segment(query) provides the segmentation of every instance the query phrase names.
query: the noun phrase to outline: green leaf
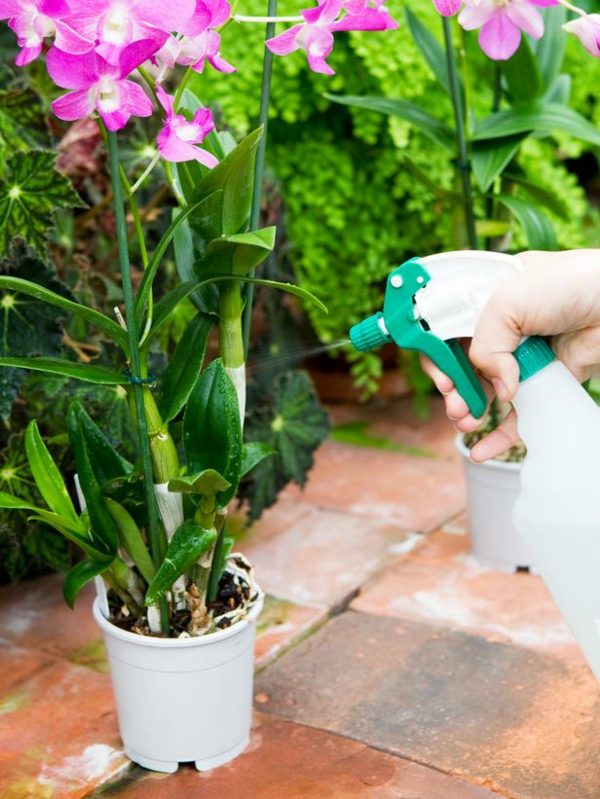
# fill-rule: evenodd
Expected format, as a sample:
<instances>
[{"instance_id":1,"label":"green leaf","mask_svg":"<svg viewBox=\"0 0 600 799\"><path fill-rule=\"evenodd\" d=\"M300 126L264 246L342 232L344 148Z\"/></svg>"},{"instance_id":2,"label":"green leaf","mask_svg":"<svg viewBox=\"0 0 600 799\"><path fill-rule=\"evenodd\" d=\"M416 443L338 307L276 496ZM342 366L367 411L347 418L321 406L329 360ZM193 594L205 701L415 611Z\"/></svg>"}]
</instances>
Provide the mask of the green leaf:
<instances>
[{"instance_id":1,"label":"green leaf","mask_svg":"<svg viewBox=\"0 0 600 799\"><path fill-rule=\"evenodd\" d=\"M566 220L570 219L570 210L560 194L552 191L531 181L527 180L524 176L508 172L504 174L506 178L519 186L534 200L545 207L560 218Z\"/></svg>"},{"instance_id":2,"label":"green leaf","mask_svg":"<svg viewBox=\"0 0 600 799\"><path fill-rule=\"evenodd\" d=\"M108 368L89 364L84 364L57 358L31 357L33 358L0 357L0 366L25 369L73 378L86 382L103 385L120 385L127 382L123 375Z\"/></svg>"},{"instance_id":3,"label":"green leaf","mask_svg":"<svg viewBox=\"0 0 600 799\"><path fill-rule=\"evenodd\" d=\"M474 143L472 155L472 166L474 176L481 191L486 192L495 180L515 156L522 142L528 134L517 134L513 136L487 140Z\"/></svg>"},{"instance_id":4,"label":"green leaf","mask_svg":"<svg viewBox=\"0 0 600 799\"><path fill-rule=\"evenodd\" d=\"M62 349L64 312L52 306L0 289L0 357L58 356ZM72 299L70 292L56 277L53 267L31 253L23 246L15 247L10 257L0 261L0 277L16 277L27 280L61 295L66 299ZM0 369L0 416L8 423L13 403L23 382L27 375L22 369Z\"/></svg>"},{"instance_id":5,"label":"green leaf","mask_svg":"<svg viewBox=\"0 0 600 799\"><path fill-rule=\"evenodd\" d=\"M537 61L544 85L548 89L553 85L561 69L564 57L567 35L562 26L566 21L566 9L560 5L556 7L539 9L544 18L544 35L534 44Z\"/></svg>"},{"instance_id":6,"label":"green leaf","mask_svg":"<svg viewBox=\"0 0 600 799\"><path fill-rule=\"evenodd\" d=\"M203 256L195 265L196 276L201 280L203 273L208 272L213 275L233 275L242 276L247 274L266 259L275 246L276 227L273 226L250 232L221 237L210 242Z\"/></svg>"},{"instance_id":7,"label":"green leaf","mask_svg":"<svg viewBox=\"0 0 600 799\"><path fill-rule=\"evenodd\" d=\"M446 56L442 46L429 30L407 6L405 12L409 29L416 43L435 76L437 80L450 96L451 92ZM460 87L462 93L462 81Z\"/></svg>"},{"instance_id":8,"label":"green leaf","mask_svg":"<svg viewBox=\"0 0 600 799\"><path fill-rule=\"evenodd\" d=\"M553 82L545 95L545 99L547 102L567 105L571 94L571 76L567 74L560 74Z\"/></svg>"},{"instance_id":9,"label":"green leaf","mask_svg":"<svg viewBox=\"0 0 600 799\"><path fill-rule=\"evenodd\" d=\"M67 414L67 420L69 435L74 454L80 488L86 503L86 510L89 517L91 538L93 545L100 549L113 559L116 555L119 541L118 530L102 494L102 487L99 482L93 467L91 457L76 407L72 406Z\"/></svg>"},{"instance_id":10,"label":"green leaf","mask_svg":"<svg viewBox=\"0 0 600 799\"><path fill-rule=\"evenodd\" d=\"M170 480L168 485L169 491L183 493L194 493L206 496L213 496L230 488L231 484L218 472L213 469L207 469L202 472L178 477Z\"/></svg>"},{"instance_id":11,"label":"green leaf","mask_svg":"<svg viewBox=\"0 0 600 799\"><path fill-rule=\"evenodd\" d=\"M147 527L148 517L144 478L142 473L138 471L133 471L122 477L116 477L104 484L102 488L102 493L104 497L123 506L134 519L139 527Z\"/></svg>"},{"instance_id":12,"label":"green leaf","mask_svg":"<svg viewBox=\"0 0 600 799\"><path fill-rule=\"evenodd\" d=\"M78 428L83 438L95 474L99 484L103 486L110 481L128 476L132 469L132 464L120 456L107 437L86 412L81 403L76 400L71 403L69 412L77 421Z\"/></svg>"},{"instance_id":13,"label":"green leaf","mask_svg":"<svg viewBox=\"0 0 600 799\"><path fill-rule=\"evenodd\" d=\"M118 527L122 544L137 567L143 578L149 583L154 578L156 570L138 526L133 518L123 506L110 499L105 499L107 506Z\"/></svg>"},{"instance_id":14,"label":"green leaf","mask_svg":"<svg viewBox=\"0 0 600 799\"><path fill-rule=\"evenodd\" d=\"M495 198L506 207L522 226L530 248L536 250L557 250L557 243L555 231L549 219L534 206L522 200L507 195L499 194Z\"/></svg>"},{"instance_id":15,"label":"green leaf","mask_svg":"<svg viewBox=\"0 0 600 799\"><path fill-rule=\"evenodd\" d=\"M594 145L600 145L600 131L580 114L562 105L539 100L532 103L492 114L476 123L473 139L479 141L535 131L544 131L561 130Z\"/></svg>"},{"instance_id":16,"label":"green leaf","mask_svg":"<svg viewBox=\"0 0 600 799\"><path fill-rule=\"evenodd\" d=\"M7 254L14 238L21 238L42 254L46 250L47 237L52 226L55 211L83 206L69 179L55 169L56 153L48 151L36 150L26 153L20 153L12 156L5 163L5 179L0 182L0 253Z\"/></svg>"},{"instance_id":17,"label":"green leaf","mask_svg":"<svg viewBox=\"0 0 600 799\"><path fill-rule=\"evenodd\" d=\"M174 248L176 268L182 283L197 279L194 267L196 259L194 243L194 234L187 220L177 231L174 238ZM192 293L190 299L198 310L203 313L218 315L219 291L217 286L211 283ZM179 213L178 209L174 209L174 214Z\"/></svg>"},{"instance_id":18,"label":"green leaf","mask_svg":"<svg viewBox=\"0 0 600 799\"><path fill-rule=\"evenodd\" d=\"M302 486L306 481L307 473L313 465L313 454L316 447L322 442L329 432L328 416L319 403L310 379L304 371L294 371L282 374L273 382L266 405L249 416L246 423L246 435L252 439L265 442L275 450L275 455L264 460L254 468L248 480L244 481L242 495L250 503L250 518L254 520L259 517L263 510L274 503L280 490L289 482L293 481Z\"/></svg>"},{"instance_id":19,"label":"green leaf","mask_svg":"<svg viewBox=\"0 0 600 799\"><path fill-rule=\"evenodd\" d=\"M208 338L213 326L213 320L208 314L198 313L190 322L169 361L168 367L162 377L160 394L157 402L161 417L166 424L177 416L183 408L195 383L199 376L202 369L208 342Z\"/></svg>"},{"instance_id":20,"label":"green leaf","mask_svg":"<svg viewBox=\"0 0 600 799\"><path fill-rule=\"evenodd\" d=\"M135 300L135 312L139 323L145 309L152 289L152 285L158 269L169 245L174 238L178 230L189 218L193 213L200 213L202 207L207 205L211 199L210 194L177 214L162 237L148 265L144 271Z\"/></svg>"},{"instance_id":21,"label":"green leaf","mask_svg":"<svg viewBox=\"0 0 600 799\"><path fill-rule=\"evenodd\" d=\"M254 185L254 167L257 148L263 132L260 128L251 133L200 181L191 197L187 198L188 204L192 204L204 198L214 195L207 207L211 212L205 219L191 218L191 227L201 233L207 242L223 235L235 234L243 230L249 217Z\"/></svg>"},{"instance_id":22,"label":"green leaf","mask_svg":"<svg viewBox=\"0 0 600 799\"><path fill-rule=\"evenodd\" d=\"M14 87L0 91L0 155L3 159L18 150L23 151L38 147L47 147L50 142L49 132L44 108L39 96L30 88Z\"/></svg>"},{"instance_id":23,"label":"green leaf","mask_svg":"<svg viewBox=\"0 0 600 799\"><path fill-rule=\"evenodd\" d=\"M63 583L63 595L68 607L73 608L76 598L84 587L97 576L101 575L110 566L110 562L96 561L92 559L88 559L82 561L72 568L67 574Z\"/></svg>"},{"instance_id":24,"label":"green leaf","mask_svg":"<svg viewBox=\"0 0 600 799\"><path fill-rule=\"evenodd\" d=\"M520 46L511 58L501 63L501 68L506 81L512 102L521 102L533 100L541 94L544 88L542 78L537 60L526 36L522 36Z\"/></svg>"},{"instance_id":25,"label":"green leaf","mask_svg":"<svg viewBox=\"0 0 600 799\"><path fill-rule=\"evenodd\" d=\"M255 442L251 442L243 446L241 473L241 477L245 476L250 472L261 462L266 458L275 454L275 450L270 444Z\"/></svg>"},{"instance_id":26,"label":"green leaf","mask_svg":"<svg viewBox=\"0 0 600 799\"><path fill-rule=\"evenodd\" d=\"M103 332L126 352L128 352L128 341L126 332L115 322L103 314L91 308L71 300L32 281L0 274L0 289L15 294L23 294L62 309L79 317L90 323Z\"/></svg>"},{"instance_id":27,"label":"green leaf","mask_svg":"<svg viewBox=\"0 0 600 799\"><path fill-rule=\"evenodd\" d=\"M45 445L40 434L36 421L32 420L26 428L25 439L26 452L30 468L38 490L52 511L69 519L79 526L80 522L60 471Z\"/></svg>"},{"instance_id":28,"label":"green leaf","mask_svg":"<svg viewBox=\"0 0 600 799\"><path fill-rule=\"evenodd\" d=\"M402 118L420 130L435 143L453 152L455 148L454 135L452 129L420 107L410 102L400 99L393 99L384 97L364 96L353 96L331 95L326 93L325 97L333 102L356 107Z\"/></svg>"},{"instance_id":29,"label":"green leaf","mask_svg":"<svg viewBox=\"0 0 600 799\"><path fill-rule=\"evenodd\" d=\"M231 536L226 536L223 528L219 534L216 542L213 557L209 578L209 585L207 595L208 601L213 601L217 598L219 585L220 580L224 573L228 558L233 548L235 541Z\"/></svg>"},{"instance_id":30,"label":"green leaf","mask_svg":"<svg viewBox=\"0 0 600 799\"><path fill-rule=\"evenodd\" d=\"M312 302L327 314L327 308L312 294L306 290L293 284L257 278L222 276L209 276L202 280L192 281L181 284L166 294L156 305L154 309L153 324L146 339L147 344L175 310L179 303L188 298L191 294L204 286L223 281L233 281L244 282L278 289L294 295L304 300Z\"/></svg>"},{"instance_id":31,"label":"green leaf","mask_svg":"<svg viewBox=\"0 0 600 799\"><path fill-rule=\"evenodd\" d=\"M235 495L240 477L242 458L242 436L237 395L234 386L226 372L221 360L217 359L204 370L191 393L185 410L183 426L183 439L189 473L195 474L209 470L217 471L230 484L229 488L218 493L217 502L221 507L225 507Z\"/></svg>"},{"instance_id":32,"label":"green leaf","mask_svg":"<svg viewBox=\"0 0 600 799\"><path fill-rule=\"evenodd\" d=\"M476 221L476 231L478 236L485 238L493 238L503 236L511 230L511 223L502 220L486 219L481 219Z\"/></svg>"},{"instance_id":33,"label":"green leaf","mask_svg":"<svg viewBox=\"0 0 600 799\"><path fill-rule=\"evenodd\" d=\"M169 543L165 557L156 574L149 586L144 600L147 606L154 605L168 591L176 580L201 557L210 550L216 540L216 530L203 528L193 521L189 520L184 522L176 531Z\"/></svg>"}]
</instances>

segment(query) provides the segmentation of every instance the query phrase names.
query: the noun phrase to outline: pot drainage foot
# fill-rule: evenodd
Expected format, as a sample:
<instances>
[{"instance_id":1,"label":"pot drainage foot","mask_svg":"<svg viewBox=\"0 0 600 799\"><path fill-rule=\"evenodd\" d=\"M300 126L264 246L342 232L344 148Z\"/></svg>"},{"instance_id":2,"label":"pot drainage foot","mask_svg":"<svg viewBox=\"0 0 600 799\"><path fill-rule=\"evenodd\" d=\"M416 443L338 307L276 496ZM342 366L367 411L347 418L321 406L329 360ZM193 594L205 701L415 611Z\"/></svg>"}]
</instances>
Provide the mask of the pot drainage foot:
<instances>
[{"instance_id":1,"label":"pot drainage foot","mask_svg":"<svg viewBox=\"0 0 600 799\"><path fill-rule=\"evenodd\" d=\"M178 770L179 764L177 761L166 761L149 758L143 756L125 749L125 753L132 761L145 768L153 771L172 774Z\"/></svg>"},{"instance_id":2,"label":"pot drainage foot","mask_svg":"<svg viewBox=\"0 0 600 799\"><path fill-rule=\"evenodd\" d=\"M208 771L224 764L236 757L245 750L249 743L249 735L229 750L213 757L194 761L197 770L201 772Z\"/></svg>"}]
</instances>

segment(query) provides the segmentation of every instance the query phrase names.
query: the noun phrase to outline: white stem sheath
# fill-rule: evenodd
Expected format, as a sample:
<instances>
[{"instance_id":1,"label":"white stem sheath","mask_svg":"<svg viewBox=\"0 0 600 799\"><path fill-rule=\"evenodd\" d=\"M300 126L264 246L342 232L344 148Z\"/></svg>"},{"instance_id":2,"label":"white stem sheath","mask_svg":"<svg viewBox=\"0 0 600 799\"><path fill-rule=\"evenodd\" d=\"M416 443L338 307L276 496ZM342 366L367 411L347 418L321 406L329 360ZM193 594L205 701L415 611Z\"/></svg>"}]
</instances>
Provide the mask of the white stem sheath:
<instances>
[{"instance_id":1,"label":"white stem sheath","mask_svg":"<svg viewBox=\"0 0 600 799\"><path fill-rule=\"evenodd\" d=\"M101 576L95 576L94 581L99 602L100 610L103 616L108 619L110 614L107 595L106 586ZM85 512L87 506L80 484L79 479L77 474L75 474L74 479L77 496L81 511Z\"/></svg>"},{"instance_id":2,"label":"white stem sheath","mask_svg":"<svg viewBox=\"0 0 600 799\"><path fill-rule=\"evenodd\" d=\"M233 368L234 367L225 367L225 370L232 382L235 388L238 399L241 426L243 431L246 405L246 365L242 364L241 366Z\"/></svg>"},{"instance_id":3,"label":"white stem sheath","mask_svg":"<svg viewBox=\"0 0 600 799\"><path fill-rule=\"evenodd\" d=\"M170 542L177 528L184 522L183 499L182 493L168 491L168 483L154 484L154 490L157 501L159 512L164 525L167 538ZM172 589L175 607L178 609L186 609L186 603L184 595L186 587L186 580L183 574L174 583Z\"/></svg>"},{"instance_id":4,"label":"white stem sheath","mask_svg":"<svg viewBox=\"0 0 600 799\"><path fill-rule=\"evenodd\" d=\"M160 612L158 606L154 605L149 607L147 611L147 617L148 623L151 633L156 634L161 634L161 623Z\"/></svg>"}]
</instances>

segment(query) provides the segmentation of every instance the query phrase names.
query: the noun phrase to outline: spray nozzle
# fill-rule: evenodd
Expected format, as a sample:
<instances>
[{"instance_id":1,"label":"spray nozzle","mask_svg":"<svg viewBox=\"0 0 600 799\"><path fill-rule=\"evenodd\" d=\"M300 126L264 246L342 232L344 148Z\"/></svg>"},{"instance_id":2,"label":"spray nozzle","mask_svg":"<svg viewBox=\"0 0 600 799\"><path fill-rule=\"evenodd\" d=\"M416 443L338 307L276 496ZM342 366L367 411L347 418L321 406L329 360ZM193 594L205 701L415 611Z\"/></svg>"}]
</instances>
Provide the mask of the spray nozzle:
<instances>
[{"instance_id":1,"label":"spray nozzle","mask_svg":"<svg viewBox=\"0 0 600 799\"><path fill-rule=\"evenodd\" d=\"M517 259L503 254L465 251L439 254L421 259L413 258L392 271L387 280L383 310L361 321L350 329L350 341L359 351L370 351L392 341L404 349L418 351L432 360L438 368L451 378L473 416L479 418L484 414L487 404L485 393L458 341L460 337L472 336L480 313L490 294L496 286L522 268Z\"/></svg>"}]
</instances>

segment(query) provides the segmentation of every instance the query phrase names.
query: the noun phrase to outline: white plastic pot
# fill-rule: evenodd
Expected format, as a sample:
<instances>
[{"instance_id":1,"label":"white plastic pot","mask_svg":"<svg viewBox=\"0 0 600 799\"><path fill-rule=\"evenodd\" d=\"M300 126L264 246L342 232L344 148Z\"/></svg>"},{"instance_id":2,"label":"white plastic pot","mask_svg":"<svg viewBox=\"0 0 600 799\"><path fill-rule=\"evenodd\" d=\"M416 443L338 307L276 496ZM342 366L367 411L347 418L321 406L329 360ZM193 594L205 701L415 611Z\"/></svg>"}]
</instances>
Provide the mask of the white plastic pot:
<instances>
[{"instance_id":1,"label":"white plastic pot","mask_svg":"<svg viewBox=\"0 0 600 799\"><path fill-rule=\"evenodd\" d=\"M481 464L474 463L469 456L469 450L464 443L461 434L455 440L456 447L462 458L465 472L467 492L469 524L473 553L480 562L497 570L510 571L525 567L535 571L531 558L526 546L514 527L513 518L513 509L520 490L520 478L521 464L491 460Z\"/></svg>"},{"instance_id":2,"label":"white plastic pot","mask_svg":"<svg viewBox=\"0 0 600 799\"><path fill-rule=\"evenodd\" d=\"M210 635L180 639L164 639L130 633L115 626L102 615L98 599L93 603L94 618L102 630L108 655L121 735L126 755L139 765L157 771L171 773L176 771L180 762L194 761L199 772L212 769L234 758L245 749L249 741L252 712L253 667L255 623L264 603L261 593L246 618Z\"/></svg>"}]
</instances>

